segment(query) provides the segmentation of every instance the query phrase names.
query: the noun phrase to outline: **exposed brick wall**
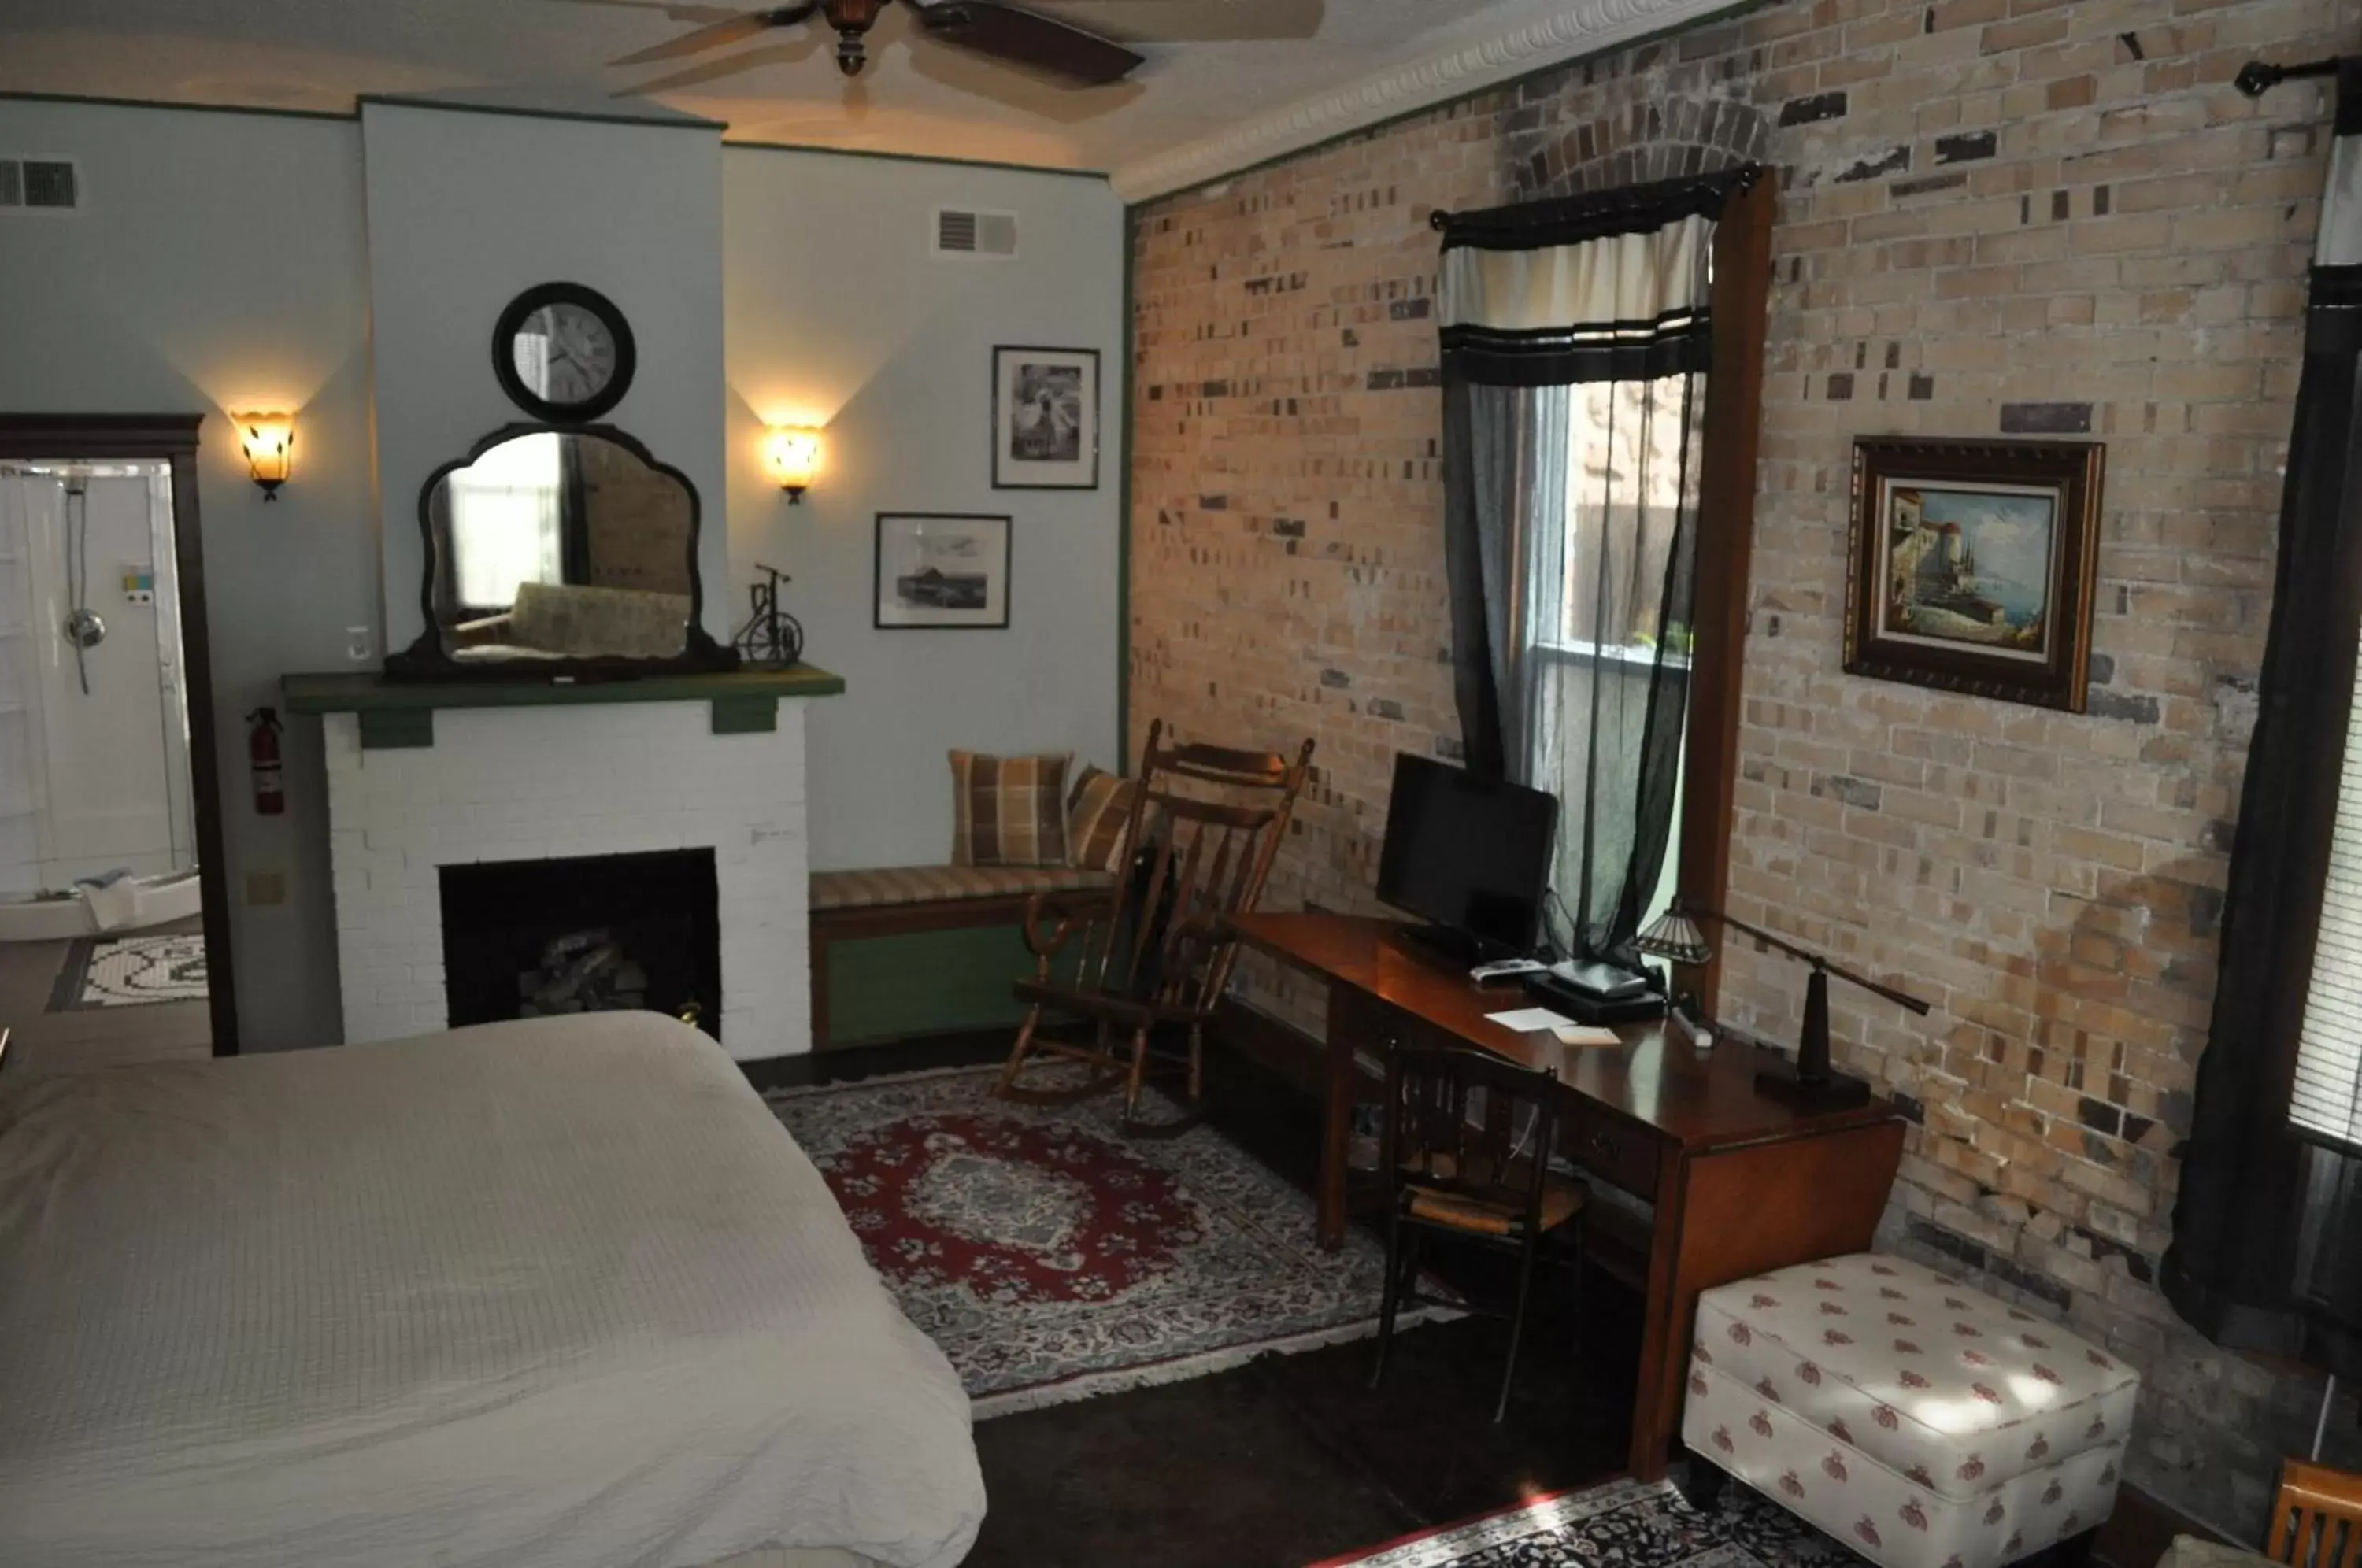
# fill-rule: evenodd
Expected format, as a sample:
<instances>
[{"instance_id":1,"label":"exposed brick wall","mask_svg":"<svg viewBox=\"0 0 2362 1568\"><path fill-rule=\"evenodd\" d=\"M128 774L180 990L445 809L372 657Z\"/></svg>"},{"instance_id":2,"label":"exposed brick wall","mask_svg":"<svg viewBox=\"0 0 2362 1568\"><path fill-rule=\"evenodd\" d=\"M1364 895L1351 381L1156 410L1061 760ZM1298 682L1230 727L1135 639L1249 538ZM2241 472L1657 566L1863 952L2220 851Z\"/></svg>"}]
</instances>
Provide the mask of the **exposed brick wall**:
<instances>
[{"instance_id":1,"label":"exposed brick wall","mask_svg":"<svg viewBox=\"0 0 2362 1568\"><path fill-rule=\"evenodd\" d=\"M1319 740L1319 776L1271 899L1367 910L1393 751L1455 752L1443 576L1431 211L1564 193L1760 155L1782 168L1731 900L1734 909L1937 999L1924 1021L1838 988L1835 1019L1847 1059L1920 1110L1889 1225L1895 1245L1970 1264L1988 1284L2111 1342L2149 1372L2136 1478L2205 1518L2252 1528L2279 1454L2307 1442L2317 1386L2212 1351L2179 1324L2149 1283L2169 1234L2175 1163L2213 991L2215 930L2268 606L2274 512L2301 343L2302 282L2327 145L2319 90L2290 84L2257 105L2227 86L2247 58L2304 59L2356 42L2341 0L1941 0L1792 3L1490 94L1142 211L1134 252L1138 306L1131 713L1209 737ZM1840 674L1849 438L1866 432L1975 435L2087 429L2109 447L2090 713L2066 716ZM1723 1011L1773 1037L1794 1031L1804 977L1782 959L1734 950ZM1310 1000L1286 977L1253 972L1263 1003L1307 1018Z\"/></svg>"}]
</instances>

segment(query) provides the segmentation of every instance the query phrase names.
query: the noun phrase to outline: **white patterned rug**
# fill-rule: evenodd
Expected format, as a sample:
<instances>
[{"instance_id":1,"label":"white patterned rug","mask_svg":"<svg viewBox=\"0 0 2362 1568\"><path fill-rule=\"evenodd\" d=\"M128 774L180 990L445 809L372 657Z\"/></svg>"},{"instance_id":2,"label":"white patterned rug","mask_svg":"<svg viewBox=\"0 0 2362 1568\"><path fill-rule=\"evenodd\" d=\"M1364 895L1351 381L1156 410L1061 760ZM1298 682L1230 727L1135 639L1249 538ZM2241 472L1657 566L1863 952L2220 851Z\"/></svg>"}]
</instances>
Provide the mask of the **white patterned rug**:
<instances>
[{"instance_id":1,"label":"white patterned rug","mask_svg":"<svg viewBox=\"0 0 2362 1568\"><path fill-rule=\"evenodd\" d=\"M209 996L204 937L200 932L115 938L82 938L72 944L51 996L49 1010L54 1012L205 999Z\"/></svg>"},{"instance_id":2,"label":"white patterned rug","mask_svg":"<svg viewBox=\"0 0 2362 1568\"><path fill-rule=\"evenodd\" d=\"M1712 1515L1692 1508L1670 1482L1642 1483L1627 1479L1580 1491L1552 1495L1472 1521L1424 1533L1358 1553L1325 1560L1312 1568L1819 1568L1858 1563L1851 1551L1743 1485L1730 1485Z\"/></svg>"},{"instance_id":3,"label":"white patterned rug","mask_svg":"<svg viewBox=\"0 0 2362 1568\"><path fill-rule=\"evenodd\" d=\"M1311 1199L1207 1125L1170 1141L1127 1140L1119 1131L1120 1095L1054 1109L1006 1103L989 1097L999 1067L898 1077L767 1095L772 1109L824 1175L870 1257L909 1318L944 1350L971 1395L978 1419L1216 1372L1267 1352L1303 1350L1374 1334L1385 1255L1376 1240L1355 1229L1340 1254L1318 1250Z\"/></svg>"}]
</instances>

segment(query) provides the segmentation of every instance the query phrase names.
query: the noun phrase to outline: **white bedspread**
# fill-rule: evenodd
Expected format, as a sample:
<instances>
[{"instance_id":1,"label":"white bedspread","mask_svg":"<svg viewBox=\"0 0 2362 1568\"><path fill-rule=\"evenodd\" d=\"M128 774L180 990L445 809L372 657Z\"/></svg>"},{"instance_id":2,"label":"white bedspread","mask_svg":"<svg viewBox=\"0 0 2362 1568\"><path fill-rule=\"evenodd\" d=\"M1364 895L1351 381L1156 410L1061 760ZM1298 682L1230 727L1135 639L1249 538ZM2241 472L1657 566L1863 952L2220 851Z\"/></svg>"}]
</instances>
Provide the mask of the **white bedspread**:
<instances>
[{"instance_id":1,"label":"white bedspread","mask_svg":"<svg viewBox=\"0 0 2362 1568\"><path fill-rule=\"evenodd\" d=\"M942 1354L903 1318L874 1275L818 1173L712 1041L653 1014L612 1014L505 1024L376 1045L0 1081L0 1564L123 1568L695 1567L765 1544L844 1547L900 1568L945 1568L966 1555L985 1510L965 1393Z\"/></svg>"}]
</instances>

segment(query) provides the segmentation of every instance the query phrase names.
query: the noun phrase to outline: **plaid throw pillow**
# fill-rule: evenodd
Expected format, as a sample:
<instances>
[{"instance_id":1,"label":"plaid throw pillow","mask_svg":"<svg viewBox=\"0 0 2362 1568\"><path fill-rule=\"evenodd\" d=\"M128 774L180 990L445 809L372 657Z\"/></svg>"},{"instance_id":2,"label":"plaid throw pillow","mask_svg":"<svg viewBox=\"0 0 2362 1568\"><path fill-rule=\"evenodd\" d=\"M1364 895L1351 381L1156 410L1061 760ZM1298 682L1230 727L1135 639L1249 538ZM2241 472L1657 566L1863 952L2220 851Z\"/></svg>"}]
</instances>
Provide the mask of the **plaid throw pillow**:
<instances>
[{"instance_id":1,"label":"plaid throw pillow","mask_svg":"<svg viewBox=\"0 0 2362 1568\"><path fill-rule=\"evenodd\" d=\"M1067 840L1073 867L1119 873L1125 868L1118 864L1127 817L1134 799L1135 782L1087 764L1068 793L1066 807Z\"/></svg>"},{"instance_id":2,"label":"plaid throw pillow","mask_svg":"<svg viewBox=\"0 0 2362 1568\"><path fill-rule=\"evenodd\" d=\"M1069 862L1065 806L1065 780L1070 753L1010 757L955 751L949 754L955 790L955 836L952 863L960 866L1064 866Z\"/></svg>"}]
</instances>

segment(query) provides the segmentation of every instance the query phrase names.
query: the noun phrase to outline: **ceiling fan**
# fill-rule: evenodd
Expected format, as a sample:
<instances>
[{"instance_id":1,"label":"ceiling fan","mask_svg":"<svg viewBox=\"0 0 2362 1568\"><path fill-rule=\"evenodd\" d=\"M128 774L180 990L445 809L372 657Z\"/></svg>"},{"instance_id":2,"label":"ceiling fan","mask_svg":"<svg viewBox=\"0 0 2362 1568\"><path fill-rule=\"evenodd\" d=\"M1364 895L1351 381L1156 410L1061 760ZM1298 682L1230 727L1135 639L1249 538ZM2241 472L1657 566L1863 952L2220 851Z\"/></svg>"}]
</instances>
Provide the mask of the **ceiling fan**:
<instances>
[{"instance_id":1,"label":"ceiling fan","mask_svg":"<svg viewBox=\"0 0 2362 1568\"><path fill-rule=\"evenodd\" d=\"M903 0L931 37L973 51L1061 76L1078 85L1098 86L1120 81L1144 61L1143 57L1120 44L1065 22L997 0ZM891 0L800 0L794 4L734 15L609 62L615 66L642 65L706 51L818 17L836 32L835 60L846 77L858 75L867 60L866 35Z\"/></svg>"}]
</instances>

